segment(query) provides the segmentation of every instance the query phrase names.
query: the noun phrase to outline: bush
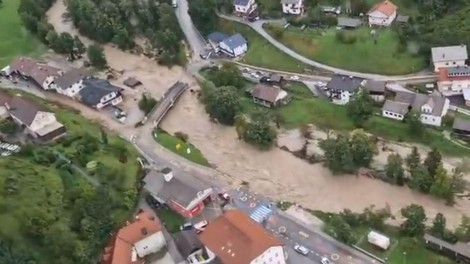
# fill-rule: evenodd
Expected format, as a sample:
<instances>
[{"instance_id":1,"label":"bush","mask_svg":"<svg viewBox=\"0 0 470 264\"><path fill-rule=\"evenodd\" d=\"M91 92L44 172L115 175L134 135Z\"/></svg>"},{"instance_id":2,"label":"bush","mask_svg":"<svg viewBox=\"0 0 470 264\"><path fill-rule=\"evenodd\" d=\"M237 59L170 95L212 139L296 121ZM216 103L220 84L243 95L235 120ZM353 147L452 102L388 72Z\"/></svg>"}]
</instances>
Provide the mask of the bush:
<instances>
[{"instance_id":1,"label":"bush","mask_svg":"<svg viewBox=\"0 0 470 264\"><path fill-rule=\"evenodd\" d=\"M183 141L183 142L187 142L189 137L188 135L182 132L177 132L173 135L177 138Z\"/></svg>"},{"instance_id":2,"label":"bush","mask_svg":"<svg viewBox=\"0 0 470 264\"><path fill-rule=\"evenodd\" d=\"M344 44L348 44L349 45L354 44L357 40L357 36L351 33L348 33L342 30L338 30L336 33L336 39L340 42Z\"/></svg>"},{"instance_id":3,"label":"bush","mask_svg":"<svg viewBox=\"0 0 470 264\"><path fill-rule=\"evenodd\" d=\"M141 109L145 114L146 115L150 113L157 103L157 100L151 97L147 97L146 95L143 95L138 104L140 110Z\"/></svg>"}]
</instances>

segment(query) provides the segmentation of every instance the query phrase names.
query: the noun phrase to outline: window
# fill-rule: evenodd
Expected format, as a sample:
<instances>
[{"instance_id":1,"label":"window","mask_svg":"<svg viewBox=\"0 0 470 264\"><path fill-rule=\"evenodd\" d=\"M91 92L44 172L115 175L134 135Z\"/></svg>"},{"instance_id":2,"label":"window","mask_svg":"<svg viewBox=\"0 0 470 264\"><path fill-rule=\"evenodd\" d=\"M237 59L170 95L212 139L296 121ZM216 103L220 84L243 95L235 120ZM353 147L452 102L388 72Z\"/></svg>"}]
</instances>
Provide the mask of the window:
<instances>
[{"instance_id":1,"label":"window","mask_svg":"<svg viewBox=\"0 0 470 264\"><path fill-rule=\"evenodd\" d=\"M456 65L456 62L454 60L453 65Z\"/></svg>"},{"instance_id":2,"label":"window","mask_svg":"<svg viewBox=\"0 0 470 264\"><path fill-rule=\"evenodd\" d=\"M445 63L446 66L450 65L448 64L450 63Z\"/></svg>"}]
</instances>

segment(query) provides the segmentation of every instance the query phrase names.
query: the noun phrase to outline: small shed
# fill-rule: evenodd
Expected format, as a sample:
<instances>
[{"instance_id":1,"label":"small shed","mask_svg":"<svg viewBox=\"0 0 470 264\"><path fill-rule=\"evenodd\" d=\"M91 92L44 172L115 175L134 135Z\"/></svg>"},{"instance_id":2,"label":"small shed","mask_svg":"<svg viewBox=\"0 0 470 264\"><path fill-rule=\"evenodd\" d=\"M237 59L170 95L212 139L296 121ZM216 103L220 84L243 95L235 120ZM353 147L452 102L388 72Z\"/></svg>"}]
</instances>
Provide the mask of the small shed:
<instances>
[{"instance_id":1,"label":"small shed","mask_svg":"<svg viewBox=\"0 0 470 264\"><path fill-rule=\"evenodd\" d=\"M360 19L352 18L339 17L337 20L338 21L337 25L339 28L348 29L355 29L362 25L362 21Z\"/></svg>"},{"instance_id":2,"label":"small shed","mask_svg":"<svg viewBox=\"0 0 470 264\"><path fill-rule=\"evenodd\" d=\"M409 22L410 18L409 16L405 15L397 15L396 22L399 24L407 24Z\"/></svg>"},{"instance_id":3,"label":"small shed","mask_svg":"<svg viewBox=\"0 0 470 264\"><path fill-rule=\"evenodd\" d=\"M369 243L378 247L384 250L387 250L390 245L390 239L386 236L375 231L370 231L367 237Z\"/></svg>"},{"instance_id":4,"label":"small shed","mask_svg":"<svg viewBox=\"0 0 470 264\"><path fill-rule=\"evenodd\" d=\"M125 85L131 88L136 88L134 87L138 86L142 84L140 81L133 77L130 77L126 79L123 83Z\"/></svg>"},{"instance_id":5,"label":"small shed","mask_svg":"<svg viewBox=\"0 0 470 264\"><path fill-rule=\"evenodd\" d=\"M453 133L459 136L466 137L470 137L470 121L462 119L463 118L457 118L454 120L453 127Z\"/></svg>"}]
</instances>

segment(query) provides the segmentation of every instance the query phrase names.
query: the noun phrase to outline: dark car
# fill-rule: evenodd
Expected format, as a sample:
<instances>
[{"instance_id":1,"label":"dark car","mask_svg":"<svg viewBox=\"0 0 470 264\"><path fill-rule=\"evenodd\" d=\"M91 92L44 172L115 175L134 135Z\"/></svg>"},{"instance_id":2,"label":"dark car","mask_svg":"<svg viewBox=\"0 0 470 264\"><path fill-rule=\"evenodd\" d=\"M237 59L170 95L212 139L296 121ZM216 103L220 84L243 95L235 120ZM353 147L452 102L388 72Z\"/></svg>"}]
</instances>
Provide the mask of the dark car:
<instances>
[{"instance_id":1,"label":"dark car","mask_svg":"<svg viewBox=\"0 0 470 264\"><path fill-rule=\"evenodd\" d=\"M152 195L148 194L145 198L145 199L147 203L150 207L155 209L161 207L161 203L156 200Z\"/></svg>"}]
</instances>

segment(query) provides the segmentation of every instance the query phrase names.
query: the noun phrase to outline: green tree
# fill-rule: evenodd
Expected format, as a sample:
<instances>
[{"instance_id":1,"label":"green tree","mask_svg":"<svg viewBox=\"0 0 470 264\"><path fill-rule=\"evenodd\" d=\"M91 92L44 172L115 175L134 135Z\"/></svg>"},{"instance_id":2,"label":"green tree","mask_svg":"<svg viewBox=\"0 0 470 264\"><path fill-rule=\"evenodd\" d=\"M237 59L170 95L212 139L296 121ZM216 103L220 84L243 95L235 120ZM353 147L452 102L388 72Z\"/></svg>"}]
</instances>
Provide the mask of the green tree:
<instances>
[{"instance_id":1,"label":"green tree","mask_svg":"<svg viewBox=\"0 0 470 264\"><path fill-rule=\"evenodd\" d=\"M105 145L109 144L108 143L108 140L107 133L102 129L100 130L101 138L101 142Z\"/></svg>"},{"instance_id":2,"label":"green tree","mask_svg":"<svg viewBox=\"0 0 470 264\"><path fill-rule=\"evenodd\" d=\"M351 244L353 243L355 239L353 231L351 227L341 216L337 215L333 215L327 225L327 233L339 240L347 244Z\"/></svg>"},{"instance_id":3,"label":"green tree","mask_svg":"<svg viewBox=\"0 0 470 264\"><path fill-rule=\"evenodd\" d=\"M238 137L238 139L243 139L246 130L248 125L248 123L244 115L240 114L239 114L235 117L235 121L234 123L235 127Z\"/></svg>"},{"instance_id":4,"label":"green tree","mask_svg":"<svg viewBox=\"0 0 470 264\"><path fill-rule=\"evenodd\" d=\"M433 224L430 230L431 234L439 238L444 238L444 236L446 229L446 219L442 213L437 213L433 221Z\"/></svg>"},{"instance_id":5,"label":"green tree","mask_svg":"<svg viewBox=\"0 0 470 264\"><path fill-rule=\"evenodd\" d=\"M430 176L433 178L435 177L436 171L440 164L442 160L442 157L439 151L434 147L427 155L426 159L424 160L424 164L427 168Z\"/></svg>"},{"instance_id":6,"label":"green tree","mask_svg":"<svg viewBox=\"0 0 470 264\"><path fill-rule=\"evenodd\" d=\"M88 58L90 61L91 65L99 69L104 69L107 65L107 63L106 58L104 54L104 50L100 45L96 44L91 44L93 45L88 46L87 53Z\"/></svg>"},{"instance_id":7,"label":"green tree","mask_svg":"<svg viewBox=\"0 0 470 264\"><path fill-rule=\"evenodd\" d=\"M206 106L205 108L211 118L218 120L221 124L228 125L234 125L235 117L241 110L240 100L235 87L223 86L211 91L213 94L207 95L211 100L206 101Z\"/></svg>"},{"instance_id":8,"label":"green tree","mask_svg":"<svg viewBox=\"0 0 470 264\"><path fill-rule=\"evenodd\" d=\"M421 158L417 148L418 147L414 146L411 153L406 157L406 164L408 168L409 171L411 171L417 167L421 162Z\"/></svg>"},{"instance_id":9,"label":"green tree","mask_svg":"<svg viewBox=\"0 0 470 264\"><path fill-rule=\"evenodd\" d=\"M371 99L367 93L363 89L359 89L352 97L348 104L347 103L347 108L348 114L356 126L357 127L362 127L367 120L372 116L373 112L373 103Z\"/></svg>"},{"instance_id":10,"label":"green tree","mask_svg":"<svg viewBox=\"0 0 470 264\"><path fill-rule=\"evenodd\" d=\"M461 222L457 228L456 227L455 233L459 241L461 241L466 242L470 240L470 217L466 216L468 215L463 215L461 221Z\"/></svg>"},{"instance_id":11,"label":"green tree","mask_svg":"<svg viewBox=\"0 0 470 264\"><path fill-rule=\"evenodd\" d=\"M81 55L85 53L86 52L86 48L82 41L80 39L76 34L74 37L74 48L75 52L77 55Z\"/></svg>"},{"instance_id":12,"label":"green tree","mask_svg":"<svg viewBox=\"0 0 470 264\"><path fill-rule=\"evenodd\" d=\"M214 70L209 73L208 79L213 82L215 86L219 87L220 86L232 86L238 88L244 87L245 83L244 79L239 69L235 64L231 63L224 63L221 69Z\"/></svg>"},{"instance_id":13,"label":"green tree","mask_svg":"<svg viewBox=\"0 0 470 264\"><path fill-rule=\"evenodd\" d=\"M329 169L334 173L350 173L354 172L355 168L354 162L349 141L349 137L346 135L339 135L334 139L327 139L320 142L320 146L325 152L326 163Z\"/></svg>"},{"instance_id":14,"label":"green tree","mask_svg":"<svg viewBox=\"0 0 470 264\"><path fill-rule=\"evenodd\" d=\"M0 122L0 132L6 134L12 134L16 132L19 127L13 120L6 119L1 121Z\"/></svg>"},{"instance_id":15,"label":"green tree","mask_svg":"<svg viewBox=\"0 0 470 264\"><path fill-rule=\"evenodd\" d=\"M400 231L407 236L413 236L420 237L424 234L426 215L423 207L419 205L415 204L410 205L401 209L401 215L407 219L402 223L400 227Z\"/></svg>"},{"instance_id":16,"label":"green tree","mask_svg":"<svg viewBox=\"0 0 470 264\"><path fill-rule=\"evenodd\" d=\"M116 44L120 49L125 50L133 47L134 45L134 41L133 43L132 37L125 28L119 28L114 36L112 40L112 42Z\"/></svg>"},{"instance_id":17,"label":"green tree","mask_svg":"<svg viewBox=\"0 0 470 264\"><path fill-rule=\"evenodd\" d=\"M404 184L404 176L403 161L400 155L398 154L390 154L387 159L387 164L385 168L387 177L396 184L400 186Z\"/></svg>"},{"instance_id":18,"label":"green tree","mask_svg":"<svg viewBox=\"0 0 470 264\"><path fill-rule=\"evenodd\" d=\"M66 32L62 32L59 36L58 44L56 52L64 54L68 54L72 55L74 51L74 47L75 45L73 37L68 33Z\"/></svg>"},{"instance_id":19,"label":"green tree","mask_svg":"<svg viewBox=\"0 0 470 264\"><path fill-rule=\"evenodd\" d=\"M424 136L425 132L425 128L418 115L418 114L413 111L412 111L408 113L406 117L406 121L408 125L408 129L410 134L417 137L421 137Z\"/></svg>"},{"instance_id":20,"label":"green tree","mask_svg":"<svg viewBox=\"0 0 470 264\"><path fill-rule=\"evenodd\" d=\"M368 167L373 159L375 148L369 136L362 130L355 130L351 133L350 144L351 153L355 166L360 167Z\"/></svg>"},{"instance_id":21,"label":"green tree","mask_svg":"<svg viewBox=\"0 0 470 264\"><path fill-rule=\"evenodd\" d=\"M246 127L243 138L246 142L257 146L263 149L269 149L275 143L277 134L275 129L266 121L257 121L253 122L250 122Z\"/></svg>"},{"instance_id":22,"label":"green tree","mask_svg":"<svg viewBox=\"0 0 470 264\"><path fill-rule=\"evenodd\" d=\"M453 203L454 201L454 194L452 186L452 180L449 176L447 172L444 168L441 162L439 164L435 172L434 181L430 189L430 193L435 196L441 198L445 199L448 203Z\"/></svg>"},{"instance_id":23,"label":"green tree","mask_svg":"<svg viewBox=\"0 0 470 264\"><path fill-rule=\"evenodd\" d=\"M145 115L148 115L153 108L154 108L157 103L157 100L152 97L148 97L147 95L143 94L142 93L142 98L140 99L138 103L139 109L143 111Z\"/></svg>"},{"instance_id":24,"label":"green tree","mask_svg":"<svg viewBox=\"0 0 470 264\"><path fill-rule=\"evenodd\" d=\"M417 167L413 168L410 172L410 178L409 185L411 188L419 190L425 193L429 193L433 180L425 166L421 164L418 164Z\"/></svg>"}]
</instances>

